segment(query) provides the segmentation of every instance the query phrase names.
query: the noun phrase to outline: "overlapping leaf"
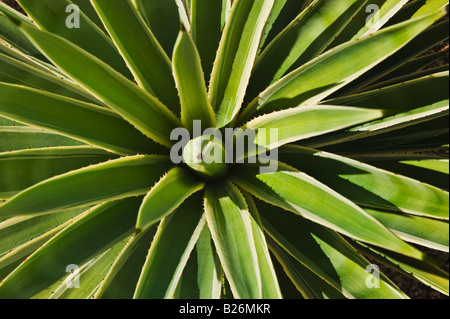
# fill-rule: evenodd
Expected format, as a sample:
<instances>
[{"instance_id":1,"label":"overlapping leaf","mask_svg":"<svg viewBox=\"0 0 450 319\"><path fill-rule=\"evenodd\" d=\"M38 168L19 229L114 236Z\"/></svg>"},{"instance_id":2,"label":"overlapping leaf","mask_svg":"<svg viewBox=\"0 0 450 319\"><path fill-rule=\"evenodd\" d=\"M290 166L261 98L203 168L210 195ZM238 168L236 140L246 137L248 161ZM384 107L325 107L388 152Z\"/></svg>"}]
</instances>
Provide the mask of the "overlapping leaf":
<instances>
[{"instance_id":1,"label":"overlapping leaf","mask_svg":"<svg viewBox=\"0 0 450 319\"><path fill-rule=\"evenodd\" d=\"M164 218L159 227L154 240L151 246L135 291L134 299L156 299L171 298L174 294L187 260L203 228L205 221L201 207L202 201L202 196L194 196L189 199L172 214ZM166 252L170 250L170 255Z\"/></svg>"},{"instance_id":2,"label":"overlapping leaf","mask_svg":"<svg viewBox=\"0 0 450 319\"><path fill-rule=\"evenodd\" d=\"M299 168L306 173L324 183L333 189L361 206L378 208L443 219L448 219L448 213L449 197L448 193L436 188L408 178L397 175L357 161L324 152L293 146L289 146L280 151L280 160Z\"/></svg>"},{"instance_id":3,"label":"overlapping leaf","mask_svg":"<svg viewBox=\"0 0 450 319\"><path fill-rule=\"evenodd\" d=\"M117 158L118 156L102 150L82 146L82 147L51 148L47 149L38 149L0 153L0 170L2 173L2 177L0 181L0 199L7 199L25 189L45 180L64 173L68 171L79 169L90 165L108 161L108 160Z\"/></svg>"},{"instance_id":4,"label":"overlapping leaf","mask_svg":"<svg viewBox=\"0 0 450 319\"><path fill-rule=\"evenodd\" d=\"M243 168L237 169L234 173L233 179L246 190L260 199L306 218L322 225L333 229L347 236L401 253L420 260L426 258L424 254L401 240L379 222L365 212L355 204L335 191L304 173L299 172L285 165L279 165L277 173L259 174L259 165L248 165Z\"/></svg>"},{"instance_id":5,"label":"overlapping leaf","mask_svg":"<svg viewBox=\"0 0 450 319\"><path fill-rule=\"evenodd\" d=\"M352 81L382 61L391 54L397 51L429 26L444 13L440 12L414 20L408 21L368 36L350 41L333 50L327 52L284 77L260 94L245 110L240 117L240 121L247 119L256 112L262 112L267 113L274 110L279 110L291 107L306 105L313 105L325 98Z\"/></svg>"},{"instance_id":6,"label":"overlapping leaf","mask_svg":"<svg viewBox=\"0 0 450 319\"><path fill-rule=\"evenodd\" d=\"M130 0L125 0L118 2L113 2L109 0L94 0L92 3L104 24L115 44L116 44L139 85L157 97L175 113L179 113L179 103L174 85L170 60L154 36L136 10Z\"/></svg>"},{"instance_id":7,"label":"overlapping leaf","mask_svg":"<svg viewBox=\"0 0 450 319\"><path fill-rule=\"evenodd\" d=\"M13 197L0 208L0 214L2 218L20 215L29 215L44 214L68 208L78 207L145 194L171 164L165 156L131 156L77 170L55 177L37 184Z\"/></svg>"},{"instance_id":8,"label":"overlapping leaf","mask_svg":"<svg viewBox=\"0 0 450 319\"><path fill-rule=\"evenodd\" d=\"M206 198L205 207L207 222L209 227L222 264L227 278L229 281L235 298L255 298L257 299L262 297L262 291L260 270L258 264L258 258L252 230L251 220L247 205L244 198L234 185L227 184L225 185L216 185L207 189L205 196Z\"/></svg>"},{"instance_id":9,"label":"overlapping leaf","mask_svg":"<svg viewBox=\"0 0 450 319\"><path fill-rule=\"evenodd\" d=\"M108 65L72 43L51 33L20 24L20 27L35 44L62 70L86 89L99 98L142 132L159 143L170 146L170 131L178 126L179 121L168 108L144 90L139 88ZM67 50L71 52L70 56L66 55ZM75 59L78 63L74 64Z\"/></svg>"},{"instance_id":10,"label":"overlapping leaf","mask_svg":"<svg viewBox=\"0 0 450 319\"><path fill-rule=\"evenodd\" d=\"M0 98L0 114L24 123L44 128L87 143L96 145L117 153L126 155L139 153L156 154L161 153L162 147L150 140L128 123L109 110L90 104L79 102L75 100L25 87L0 83L0 88L4 93ZM29 101L34 101L30 105Z\"/></svg>"},{"instance_id":11,"label":"overlapping leaf","mask_svg":"<svg viewBox=\"0 0 450 319\"><path fill-rule=\"evenodd\" d=\"M0 297L29 298L63 277L70 265L79 265L107 249L119 241L126 238L132 233L134 222L140 202L140 198L134 198L121 202L121 201L103 204L84 215L48 242L31 256L15 271L8 276L0 285ZM97 235L101 229L102 236Z\"/></svg>"},{"instance_id":12,"label":"overlapping leaf","mask_svg":"<svg viewBox=\"0 0 450 319\"><path fill-rule=\"evenodd\" d=\"M222 127L226 125L234 119L238 112L244 99L245 91L251 74L251 70L255 59L265 23L269 15L274 0L264 0L260 1L250 0L246 1L238 0L233 5L232 12L224 31L213 71L211 78L210 95L211 103L217 114L217 126Z\"/></svg>"}]
</instances>

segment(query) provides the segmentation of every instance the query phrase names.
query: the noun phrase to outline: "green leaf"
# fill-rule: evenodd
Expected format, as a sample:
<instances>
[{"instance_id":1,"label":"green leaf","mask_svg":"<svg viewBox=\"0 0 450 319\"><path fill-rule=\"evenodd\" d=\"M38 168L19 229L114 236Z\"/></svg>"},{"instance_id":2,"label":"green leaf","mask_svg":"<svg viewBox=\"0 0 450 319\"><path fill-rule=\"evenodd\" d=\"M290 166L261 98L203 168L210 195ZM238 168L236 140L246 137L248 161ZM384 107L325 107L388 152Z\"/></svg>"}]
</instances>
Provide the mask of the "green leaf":
<instances>
[{"instance_id":1,"label":"green leaf","mask_svg":"<svg viewBox=\"0 0 450 319\"><path fill-rule=\"evenodd\" d=\"M205 219L203 215L202 202L202 196L194 196L189 199L172 214L164 218L159 227L152 244L134 295L134 299L153 299L172 298L181 276L181 274L205 224Z\"/></svg>"},{"instance_id":2,"label":"green leaf","mask_svg":"<svg viewBox=\"0 0 450 319\"><path fill-rule=\"evenodd\" d=\"M266 115L261 116L247 123L244 127L246 129L251 129L256 131L256 144L270 148L277 147L288 143L305 139L342 129L358 123L362 123L382 117L384 113L380 110L326 105L318 106L305 106L276 112ZM267 132L273 129L277 131L277 138L270 136L267 139Z\"/></svg>"},{"instance_id":3,"label":"green leaf","mask_svg":"<svg viewBox=\"0 0 450 319\"><path fill-rule=\"evenodd\" d=\"M275 0L264 28L264 31L261 38L257 56L258 57L263 49L267 44L267 41L273 27L277 19L280 17L281 13L285 7L286 6L287 8L287 0ZM291 18L289 22L293 21L295 16Z\"/></svg>"},{"instance_id":4,"label":"green leaf","mask_svg":"<svg viewBox=\"0 0 450 319\"><path fill-rule=\"evenodd\" d=\"M234 172L233 179L237 184L256 197L276 206L280 207L350 237L407 255L420 260L426 258L424 254L401 240L376 220L355 204L335 191L304 173L298 172L280 163L278 172L263 174L259 174L259 167L255 165L243 165Z\"/></svg>"},{"instance_id":5,"label":"green leaf","mask_svg":"<svg viewBox=\"0 0 450 319\"><path fill-rule=\"evenodd\" d=\"M65 275L68 265L81 265L113 245L131 234L134 222L141 199L137 198L127 199L128 200L109 203L101 205L86 214L49 241L26 260L0 284L0 297L19 299L29 298L46 288ZM102 236L98 235L101 230Z\"/></svg>"},{"instance_id":6,"label":"green leaf","mask_svg":"<svg viewBox=\"0 0 450 319\"><path fill-rule=\"evenodd\" d=\"M379 8L374 17L365 24L352 38L357 38L362 37L369 34L377 31L385 25L387 21L389 21L397 12L403 8L403 6L409 1L401 0L386 0ZM427 14L435 13L437 11L431 11ZM366 17L370 10L368 13L366 9Z\"/></svg>"},{"instance_id":7,"label":"green leaf","mask_svg":"<svg viewBox=\"0 0 450 319\"><path fill-rule=\"evenodd\" d=\"M367 132L367 137L362 137L359 132L343 132L334 136L329 136L322 138L311 139L311 141L305 141L302 145L316 149L320 148L330 152L353 158L363 158L367 157L367 161L382 160L404 160L409 159L416 160L426 158L443 158L447 157L442 146L448 142L448 117L447 112L445 109L441 116L435 114L432 119L420 118L412 126L407 123L400 124L392 129L385 127L379 131ZM338 143L339 139L350 139L350 141L345 143ZM380 155L378 159L372 153L378 151ZM334 139L337 139L337 145L329 141ZM356 139L353 142L350 135L354 135ZM320 144L328 146L323 148L319 146Z\"/></svg>"},{"instance_id":8,"label":"green leaf","mask_svg":"<svg viewBox=\"0 0 450 319\"><path fill-rule=\"evenodd\" d=\"M447 54L446 50L442 50L437 52L419 56L413 58L409 60L399 67L394 71L385 76L380 82L403 76L405 76L409 74L418 72L426 67L432 63L442 58Z\"/></svg>"},{"instance_id":9,"label":"green leaf","mask_svg":"<svg viewBox=\"0 0 450 319\"><path fill-rule=\"evenodd\" d=\"M305 299L300 292L291 279L287 274L287 270L283 269L283 265L279 262L272 250L271 255L273 260L273 264L275 268L283 298L284 299L301 300ZM267 241L270 242L271 238L267 235ZM268 242L269 248L270 250L271 248ZM273 239L272 242L273 244Z\"/></svg>"},{"instance_id":10,"label":"green leaf","mask_svg":"<svg viewBox=\"0 0 450 319\"><path fill-rule=\"evenodd\" d=\"M60 37L64 38L95 56L119 72L131 79L131 75L124 62L113 43L98 26L93 23L83 12L79 11L79 27L71 27L71 23L73 23L73 19L72 15L76 13L72 7L67 7L73 3L68 0L43 0L39 1L29 0L18 0L20 5L40 28ZM71 61L77 61L76 58ZM34 42L33 38L29 39ZM80 60L77 64L82 62Z\"/></svg>"},{"instance_id":11,"label":"green leaf","mask_svg":"<svg viewBox=\"0 0 450 319\"><path fill-rule=\"evenodd\" d=\"M342 89L338 94L340 95L357 93L364 89L367 86L382 78L391 72L394 71L400 67L406 62L412 58L424 53L448 38L449 20L446 20L431 26L414 37L409 43L364 74L354 82ZM415 19L410 21L426 19L426 15L425 17Z\"/></svg>"},{"instance_id":12,"label":"green leaf","mask_svg":"<svg viewBox=\"0 0 450 319\"><path fill-rule=\"evenodd\" d=\"M291 22L313 2L313 0L275 0L269 18L267 22L261 42L260 49L264 49L266 45L272 42L274 38L284 30Z\"/></svg>"},{"instance_id":13,"label":"green leaf","mask_svg":"<svg viewBox=\"0 0 450 319\"><path fill-rule=\"evenodd\" d=\"M440 251L448 252L449 248L449 226L448 221L444 221L417 216L406 215L392 212L370 209L366 209L364 210L394 232L399 237L406 241Z\"/></svg>"},{"instance_id":14,"label":"green leaf","mask_svg":"<svg viewBox=\"0 0 450 319\"><path fill-rule=\"evenodd\" d=\"M26 125L17 122L0 116L0 126L24 126Z\"/></svg>"},{"instance_id":15,"label":"green leaf","mask_svg":"<svg viewBox=\"0 0 450 319\"><path fill-rule=\"evenodd\" d=\"M0 223L0 256L3 257L9 253L18 249L23 245L33 241L50 232L64 224L72 218L85 211L84 207L83 209L78 209L70 210L54 214L39 216L14 217Z\"/></svg>"},{"instance_id":16,"label":"green leaf","mask_svg":"<svg viewBox=\"0 0 450 319\"><path fill-rule=\"evenodd\" d=\"M371 108L378 108L382 107L390 110L394 113L402 112L430 105L440 101L449 99L445 89L449 86L449 72L441 72L434 75L423 77L405 82L364 92L359 94L349 95L328 100L323 102L326 104L352 106Z\"/></svg>"},{"instance_id":17,"label":"green leaf","mask_svg":"<svg viewBox=\"0 0 450 319\"><path fill-rule=\"evenodd\" d=\"M216 253L214 245L211 238L211 233L208 227L205 226L201 233L196 245L195 249L197 253L197 257L198 277L197 281L200 299L219 299L221 294L223 271L220 266L220 262Z\"/></svg>"},{"instance_id":18,"label":"green leaf","mask_svg":"<svg viewBox=\"0 0 450 319\"><path fill-rule=\"evenodd\" d=\"M193 194L199 191L204 187L204 183L199 181L191 175L191 173L184 168L176 167L171 170L163 177L162 177L150 191L145 198L140 209L136 225L136 232L139 232L151 226L172 212L177 208L189 197Z\"/></svg>"},{"instance_id":19,"label":"green leaf","mask_svg":"<svg viewBox=\"0 0 450 319\"><path fill-rule=\"evenodd\" d=\"M199 299L199 288L197 283L198 277L197 253L196 249L193 249L190 255L179 281L172 298L175 299Z\"/></svg>"},{"instance_id":20,"label":"green leaf","mask_svg":"<svg viewBox=\"0 0 450 319\"><path fill-rule=\"evenodd\" d=\"M351 158L357 160L367 162L390 160L402 161L407 160L444 159L448 158L449 149L448 144L447 146L437 147L439 146L427 147L404 147L397 146L395 150L390 149L386 150L359 152L355 153L351 152L342 153L343 156ZM446 141L448 141L448 133L446 137Z\"/></svg>"},{"instance_id":21,"label":"green leaf","mask_svg":"<svg viewBox=\"0 0 450 319\"><path fill-rule=\"evenodd\" d=\"M248 193L243 194L248 205L251 216L251 222L253 235L258 258L258 262L261 275L262 293L262 299L281 299L282 297L278 281L269 251L259 213L254 201Z\"/></svg>"},{"instance_id":22,"label":"green leaf","mask_svg":"<svg viewBox=\"0 0 450 319\"><path fill-rule=\"evenodd\" d=\"M19 61L24 63L41 71L45 72L49 72L60 77L64 75L58 72L58 70L52 65L46 62L41 61L33 57L22 52L16 48L8 46L9 45L0 41L0 54L5 55ZM6 78L6 77L3 73L3 77Z\"/></svg>"},{"instance_id":23,"label":"green leaf","mask_svg":"<svg viewBox=\"0 0 450 319\"><path fill-rule=\"evenodd\" d=\"M383 118L383 119L368 123L349 129L349 132L355 133L356 137L361 132L369 132L375 135L391 130L396 130L430 121L448 116L449 106L449 99L440 101L433 104L415 109L389 117Z\"/></svg>"},{"instance_id":24,"label":"green leaf","mask_svg":"<svg viewBox=\"0 0 450 319\"><path fill-rule=\"evenodd\" d=\"M229 281L234 297L240 299L260 299L262 296L262 286L257 253L253 235L251 219L247 205L243 196L236 187L229 183L209 185L205 193L205 207L207 222L211 232L214 243L227 279Z\"/></svg>"},{"instance_id":25,"label":"green leaf","mask_svg":"<svg viewBox=\"0 0 450 319\"><path fill-rule=\"evenodd\" d=\"M44 233L36 237L29 240L25 243L21 245L16 247L0 258L0 273L4 273L4 277L2 280L14 270L25 260L38 249L50 240L56 235L60 232L65 229L69 226L76 220L82 217L86 209L87 208L77 209L71 210L73 217L61 224L51 229L49 229ZM58 214L53 214L64 216L64 212L58 212ZM12 220L16 220L16 218L12 218Z\"/></svg>"},{"instance_id":26,"label":"green leaf","mask_svg":"<svg viewBox=\"0 0 450 319\"><path fill-rule=\"evenodd\" d=\"M68 147L66 148L60 148L38 149L19 151L4 153L0 153L0 171L2 175L0 182L0 199L7 199L21 191L38 183L58 175L90 165L108 161L113 158L117 158L118 156L101 150L88 147Z\"/></svg>"},{"instance_id":27,"label":"green leaf","mask_svg":"<svg viewBox=\"0 0 450 319\"><path fill-rule=\"evenodd\" d=\"M175 79L181 102L181 120L184 126L192 133L194 120L200 120L202 125L206 128L211 128L215 126L215 114L209 101L205 84L200 57L195 44L185 29L181 30L175 46L173 57L173 70Z\"/></svg>"},{"instance_id":28,"label":"green leaf","mask_svg":"<svg viewBox=\"0 0 450 319\"><path fill-rule=\"evenodd\" d=\"M407 161L401 162L404 164L423 168L443 173L448 175L449 173L449 161L448 159L446 160L434 160L414 161Z\"/></svg>"},{"instance_id":29,"label":"green leaf","mask_svg":"<svg viewBox=\"0 0 450 319\"><path fill-rule=\"evenodd\" d=\"M1 281L15 269L21 264L22 260L19 260L11 264L4 268L0 267L0 281Z\"/></svg>"},{"instance_id":30,"label":"green leaf","mask_svg":"<svg viewBox=\"0 0 450 319\"><path fill-rule=\"evenodd\" d=\"M188 32L190 32L190 22L189 17L191 16L190 12L191 4L191 0L175 0L176 5L177 4L180 21L181 23Z\"/></svg>"},{"instance_id":31,"label":"green leaf","mask_svg":"<svg viewBox=\"0 0 450 319\"><path fill-rule=\"evenodd\" d=\"M48 299L87 299L91 298L106 274L107 274L120 252L127 243L127 240L123 240L112 247L111 247L101 254L92 259L80 267L78 272L69 274L63 282L53 291ZM74 289L69 288L74 279L79 279L79 288Z\"/></svg>"},{"instance_id":32,"label":"green leaf","mask_svg":"<svg viewBox=\"0 0 450 319\"><path fill-rule=\"evenodd\" d=\"M329 48L333 48L352 39L359 38L363 36L377 31L387 23L406 4L409 0L373 0L362 7L346 26L339 34L329 46ZM367 19L372 15L374 16L370 19ZM375 11L377 6L379 11Z\"/></svg>"},{"instance_id":33,"label":"green leaf","mask_svg":"<svg viewBox=\"0 0 450 319\"><path fill-rule=\"evenodd\" d=\"M4 218L20 215L29 215L44 214L68 208L75 208L145 194L162 173L172 165L167 158L160 156L133 156L119 159L81 169L57 176L35 185L12 198L0 207L0 217Z\"/></svg>"},{"instance_id":34,"label":"green leaf","mask_svg":"<svg viewBox=\"0 0 450 319\"><path fill-rule=\"evenodd\" d=\"M391 26L391 25L399 23L406 20L410 19L414 13L418 11L426 2L428 0L410 0L406 5L402 7L396 15L389 21L388 20L387 26Z\"/></svg>"},{"instance_id":35,"label":"green leaf","mask_svg":"<svg viewBox=\"0 0 450 319\"><path fill-rule=\"evenodd\" d=\"M34 148L59 147L62 146L76 146L83 145L82 142L73 140L69 138L54 134L46 130L24 126L0 126L0 152L9 152L15 150L24 150Z\"/></svg>"},{"instance_id":36,"label":"green leaf","mask_svg":"<svg viewBox=\"0 0 450 319\"><path fill-rule=\"evenodd\" d=\"M63 80L54 75L36 68L20 61L0 53L0 82L3 82L21 85L50 92L83 101L99 104L99 101L84 90L71 82Z\"/></svg>"},{"instance_id":37,"label":"green leaf","mask_svg":"<svg viewBox=\"0 0 450 319\"><path fill-rule=\"evenodd\" d=\"M101 29L103 30L104 28L102 22L94 8L90 0L71 0L71 2L79 6L80 10L94 23Z\"/></svg>"},{"instance_id":38,"label":"green leaf","mask_svg":"<svg viewBox=\"0 0 450 319\"><path fill-rule=\"evenodd\" d=\"M384 276L380 277L380 287L376 289L367 289L366 279L369 275L367 268L370 262L364 258L338 234L328 229L275 207L258 202L264 227L273 240L303 265L342 294L347 298L366 299L395 299L404 297L403 293Z\"/></svg>"},{"instance_id":39,"label":"green leaf","mask_svg":"<svg viewBox=\"0 0 450 319\"><path fill-rule=\"evenodd\" d=\"M274 0L263 0L259 1L251 0L236 0L233 5L232 13L227 23L223 34L211 79L210 94L211 103L216 112L217 126L222 127L231 122L237 114L242 104L253 66L266 20L269 16Z\"/></svg>"},{"instance_id":40,"label":"green leaf","mask_svg":"<svg viewBox=\"0 0 450 319\"><path fill-rule=\"evenodd\" d=\"M435 14L403 23L362 38L353 40L325 53L284 77L260 94L245 110L240 116L239 123L247 119L256 112L256 115L297 106L314 105L345 85L351 82L401 48L417 35L442 16L443 11Z\"/></svg>"},{"instance_id":41,"label":"green leaf","mask_svg":"<svg viewBox=\"0 0 450 319\"><path fill-rule=\"evenodd\" d=\"M222 31L225 26L225 20L227 13L231 6L231 0L192 0L191 5L191 33L201 58L201 64L205 77L205 81L209 81L220 40L222 35Z\"/></svg>"},{"instance_id":42,"label":"green leaf","mask_svg":"<svg viewBox=\"0 0 450 319\"><path fill-rule=\"evenodd\" d=\"M136 7L163 48L168 56L172 55L174 45L179 31L180 19L177 5L174 0L167 1L153 0L135 0Z\"/></svg>"},{"instance_id":43,"label":"green leaf","mask_svg":"<svg viewBox=\"0 0 450 319\"><path fill-rule=\"evenodd\" d=\"M370 164L388 171L409 177L422 182L447 190L449 189L449 159L425 159L424 160L406 161L385 160L368 162Z\"/></svg>"},{"instance_id":44,"label":"green leaf","mask_svg":"<svg viewBox=\"0 0 450 319\"><path fill-rule=\"evenodd\" d=\"M1 39L15 48L26 54L28 54L45 61L46 59L38 49L34 45L17 27L8 17L12 17L30 25L31 26L36 27L30 20L30 19L19 12L13 9L5 3L0 2L0 39Z\"/></svg>"},{"instance_id":45,"label":"green leaf","mask_svg":"<svg viewBox=\"0 0 450 319\"><path fill-rule=\"evenodd\" d=\"M110 0L93 0L92 3L102 20L115 44L118 48L135 78L139 86L145 89L157 97L175 113L179 114L179 102L172 74L172 70L170 60L131 2L131 0L124 0L112 3Z\"/></svg>"},{"instance_id":46,"label":"green leaf","mask_svg":"<svg viewBox=\"0 0 450 319\"><path fill-rule=\"evenodd\" d=\"M101 285L93 297L96 299L132 299L138 281L152 240L156 232L157 227L151 227L138 234L133 234L131 238L111 267L110 271L105 277Z\"/></svg>"},{"instance_id":47,"label":"green leaf","mask_svg":"<svg viewBox=\"0 0 450 319\"><path fill-rule=\"evenodd\" d=\"M449 193L406 177L400 176L354 160L325 152L293 146L289 146L280 150L279 157L281 161L294 166L328 186L360 206L383 209L436 218L449 219Z\"/></svg>"},{"instance_id":48,"label":"green leaf","mask_svg":"<svg viewBox=\"0 0 450 319\"><path fill-rule=\"evenodd\" d=\"M224 278L222 269L212 241L210 231L206 225L201 232L197 243L188 260L173 297L175 299L220 299L222 291Z\"/></svg>"},{"instance_id":49,"label":"green leaf","mask_svg":"<svg viewBox=\"0 0 450 319\"><path fill-rule=\"evenodd\" d=\"M447 6L448 6L448 0L427 0L425 4L410 17L414 18L427 15Z\"/></svg>"},{"instance_id":50,"label":"green leaf","mask_svg":"<svg viewBox=\"0 0 450 319\"><path fill-rule=\"evenodd\" d=\"M164 105L151 95L128 80L115 71L111 67L70 42L45 31L35 29L21 24L21 28L46 54L51 60L73 79L105 103L143 133L157 142L167 146L172 144L169 138L171 131L180 125L178 119ZM66 52L71 52L70 56ZM76 65L73 61L77 61Z\"/></svg>"},{"instance_id":51,"label":"green leaf","mask_svg":"<svg viewBox=\"0 0 450 319\"><path fill-rule=\"evenodd\" d=\"M359 245L357 248L375 260L387 265L399 272L413 278L434 289L444 294L449 295L449 285L448 274L437 266L433 264L427 263L409 258L404 256L380 249L371 247L364 245Z\"/></svg>"},{"instance_id":52,"label":"green leaf","mask_svg":"<svg viewBox=\"0 0 450 319\"><path fill-rule=\"evenodd\" d=\"M366 2L366 0L319 0L314 2L306 9L279 34L265 49L258 58L255 64L248 93L248 98L253 98L288 72L295 69L314 58L322 52L338 33L348 22L351 18Z\"/></svg>"},{"instance_id":53,"label":"green leaf","mask_svg":"<svg viewBox=\"0 0 450 319\"><path fill-rule=\"evenodd\" d=\"M345 296L340 293L316 275L290 255L281 249L273 240L269 239L269 246L272 252L280 263L288 277L300 292L305 299L345 299Z\"/></svg>"},{"instance_id":54,"label":"green leaf","mask_svg":"<svg viewBox=\"0 0 450 319\"><path fill-rule=\"evenodd\" d=\"M36 27L34 23L31 18L15 9L11 6L5 3L6 2L1 2L0 5L0 12L5 15L11 17L12 17L20 21Z\"/></svg>"},{"instance_id":55,"label":"green leaf","mask_svg":"<svg viewBox=\"0 0 450 319\"><path fill-rule=\"evenodd\" d=\"M366 139L391 132L396 132L398 133L405 129L409 128L414 129L419 124L428 122L448 116L449 110L449 100L444 100L433 104L401 113L372 122L369 122L359 126L353 127L344 132L329 136L319 137L307 143L308 146L312 146L316 148L321 148L326 146L355 141L362 139Z\"/></svg>"},{"instance_id":56,"label":"green leaf","mask_svg":"<svg viewBox=\"0 0 450 319\"><path fill-rule=\"evenodd\" d=\"M20 86L0 83L0 89L3 93L0 97L0 114L26 124L44 128L64 135L120 154L153 153L161 153L163 148L147 138L140 132L113 112L108 109L57 95Z\"/></svg>"},{"instance_id":57,"label":"green leaf","mask_svg":"<svg viewBox=\"0 0 450 319\"><path fill-rule=\"evenodd\" d=\"M406 75L393 78L383 81L378 82L370 86L366 88L370 90L389 86L425 77L426 76L433 75L444 72L448 72L449 68L449 67L448 63L447 65L443 65L438 67L430 68L428 68L424 70L412 73Z\"/></svg>"}]
</instances>

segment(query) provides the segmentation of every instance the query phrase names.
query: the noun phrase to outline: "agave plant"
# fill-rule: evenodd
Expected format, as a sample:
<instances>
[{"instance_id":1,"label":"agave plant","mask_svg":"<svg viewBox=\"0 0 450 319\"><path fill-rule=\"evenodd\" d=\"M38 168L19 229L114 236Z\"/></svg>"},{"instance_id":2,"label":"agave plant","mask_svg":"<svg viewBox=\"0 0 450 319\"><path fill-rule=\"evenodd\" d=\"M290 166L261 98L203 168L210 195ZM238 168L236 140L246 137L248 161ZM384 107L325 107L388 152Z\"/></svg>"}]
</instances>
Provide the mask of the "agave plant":
<instances>
[{"instance_id":1,"label":"agave plant","mask_svg":"<svg viewBox=\"0 0 450 319\"><path fill-rule=\"evenodd\" d=\"M382 264L410 276L444 294L448 294L448 274L418 246L449 252L448 136L448 66L425 68L447 52L422 54L448 38L448 20L442 19L448 1L434 0L98 0L18 0L26 16L0 2L0 200L0 298L184 298L409 298L377 267ZM224 161L235 149L237 138L253 131L242 157ZM179 141L179 128L190 134L188 140ZM231 131L231 139L227 144L219 136ZM197 130L198 123L212 134Z\"/></svg>"}]
</instances>

